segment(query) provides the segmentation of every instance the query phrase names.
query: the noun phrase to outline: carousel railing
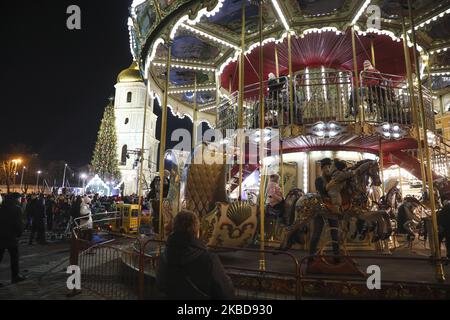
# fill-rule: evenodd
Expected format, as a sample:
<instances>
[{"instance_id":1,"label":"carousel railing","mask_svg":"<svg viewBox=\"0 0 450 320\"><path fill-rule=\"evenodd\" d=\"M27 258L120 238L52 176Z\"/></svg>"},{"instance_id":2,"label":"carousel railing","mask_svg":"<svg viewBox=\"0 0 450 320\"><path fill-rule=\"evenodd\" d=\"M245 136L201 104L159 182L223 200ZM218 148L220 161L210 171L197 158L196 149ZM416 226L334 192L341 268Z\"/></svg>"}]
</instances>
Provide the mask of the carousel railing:
<instances>
[{"instance_id":1,"label":"carousel railing","mask_svg":"<svg viewBox=\"0 0 450 320\"><path fill-rule=\"evenodd\" d=\"M321 121L355 122L356 118L356 113L352 111L352 107L357 105L354 93L352 89L352 73L344 71L341 72L324 70L311 72L306 70L295 73L295 104L294 109L295 115L294 119L298 119L295 124L312 124Z\"/></svg>"},{"instance_id":2,"label":"carousel railing","mask_svg":"<svg viewBox=\"0 0 450 320\"><path fill-rule=\"evenodd\" d=\"M433 96L429 89L422 85L422 91L424 107L426 121L428 130L429 130L434 133L436 132L436 128L435 115L433 105ZM416 100L420 99L419 98L417 84L416 86L415 84L414 89Z\"/></svg>"},{"instance_id":3,"label":"carousel railing","mask_svg":"<svg viewBox=\"0 0 450 320\"><path fill-rule=\"evenodd\" d=\"M364 112L364 121L368 122L379 123L388 122L411 126L413 122L413 111L411 95L408 86L406 77L396 75L370 71L363 71L360 75L360 87L359 92ZM422 86L422 91L425 115L427 127L430 131L435 132L435 124L432 100L432 96L427 88ZM416 107L419 108L419 91L416 83L413 90Z\"/></svg>"},{"instance_id":4,"label":"carousel railing","mask_svg":"<svg viewBox=\"0 0 450 320\"><path fill-rule=\"evenodd\" d=\"M276 127L285 124L289 124L289 99L288 80L285 76L272 80L263 82L265 118L265 126ZM244 91L243 114L243 129L254 129L259 128L259 82L245 86ZM236 91L222 101L218 109L218 128L223 130L232 129L234 130L239 128L239 92Z\"/></svg>"},{"instance_id":5,"label":"carousel railing","mask_svg":"<svg viewBox=\"0 0 450 320\"><path fill-rule=\"evenodd\" d=\"M359 89L360 99L364 112L364 121L375 123L384 123L382 122L396 123L404 125L411 125L413 117L410 95L408 89L407 82L404 77L376 72L364 71L360 75L360 87Z\"/></svg>"},{"instance_id":6,"label":"carousel railing","mask_svg":"<svg viewBox=\"0 0 450 320\"><path fill-rule=\"evenodd\" d=\"M429 138L429 145L431 152L431 160L433 171L437 174L443 177L448 177L450 172L449 159L450 144L445 138L439 135L435 134L431 134Z\"/></svg>"},{"instance_id":7,"label":"carousel railing","mask_svg":"<svg viewBox=\"0 0 450 320\"><path fill-rule=\"evenodd\" d=\"M406 79L402 76L384 73L364 71L360 73L360 83L358 93L353 84L353 74L349 71L338 71L324 69L317 71L301 70L294 75L293 109L290 108L289 78L285 77L263 82L264 100L264 122L266 127L276 127L293 124L299 125L313 124L319 121L327 122L331 121L353 123L361 121L376 124L387 122L411 127L413 123L413 110L411 97ZM242 125L243 129L259 129L259 82L245 86L244 91L243 114ZM236 91L222 101L218 109L218 128L225 130L239 128L239 92ZM428 89L422 86L425 116L427 127L431 132L435 132L435 125L431 94ZM417 108L419 108L419 97L417 84L414 89L414 97ZM357 94L362 108L358 107ZM362 109L363 115L359 114Z\"/></svg>"}]
</instances>

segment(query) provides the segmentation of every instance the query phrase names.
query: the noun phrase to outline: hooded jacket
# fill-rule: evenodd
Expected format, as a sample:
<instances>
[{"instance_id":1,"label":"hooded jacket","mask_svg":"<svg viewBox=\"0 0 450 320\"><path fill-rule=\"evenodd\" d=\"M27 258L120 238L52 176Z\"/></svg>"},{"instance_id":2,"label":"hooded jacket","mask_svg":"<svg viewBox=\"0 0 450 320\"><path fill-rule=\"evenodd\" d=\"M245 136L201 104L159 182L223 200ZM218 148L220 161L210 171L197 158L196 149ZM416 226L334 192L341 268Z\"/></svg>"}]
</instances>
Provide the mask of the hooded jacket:
<instances>
[{"instance_id":1,"label":"hooded jacket","mask_svg":"<svg viewBox=\"0 0 450 320\"><path fill-rule=\"evenodd\" d=\"M203 243L186 233L174 233L169 236L166 248L160 259L160 262L156 278L156 286L167 298L179 300L183 299L196 300L219 299L219 300L232 299L234 296L234 289L231 280L226 274L224 269L218 257L214 254L209 252Z\"/></svg>"}]
</instances>

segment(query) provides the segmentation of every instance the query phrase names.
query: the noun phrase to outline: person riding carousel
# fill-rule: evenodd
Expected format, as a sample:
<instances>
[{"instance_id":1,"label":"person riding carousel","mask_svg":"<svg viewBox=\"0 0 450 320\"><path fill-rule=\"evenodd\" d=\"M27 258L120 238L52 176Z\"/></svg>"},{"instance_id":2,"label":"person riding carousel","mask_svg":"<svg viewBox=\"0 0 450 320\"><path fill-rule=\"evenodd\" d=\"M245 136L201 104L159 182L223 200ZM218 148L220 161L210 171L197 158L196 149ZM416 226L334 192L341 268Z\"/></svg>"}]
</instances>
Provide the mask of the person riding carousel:
<instances>
[{"instance_id":1,"label":"person riding carousel","mask_svg":"<svg viewBox=\"0 0 450 320\"><path fill-rule=\"evenodd\" d=\"M388 212L392 218L396 218L397 213L399 205L402 201L402 194L399 188L399 181L395 178L391 178L386 182L385 187L385 192L386 192L385 196L382 196L380 200L380 207L388 211Z\"/></svg>"},{"instance_id":2,"label":"person riding carousel","mask_svg":"<svg viewBox=\"0 0 450 320\"><path fill-rule=\"evenodd\" d=\"M325 158L320 161L320 164L322 175L317 178L315 182L316 189L319 194L324 200L329 199L329 193L327 190L327 186L332 179L332 169L333 162L331 158ZM311 239L310 250L310 255L313 256L317 255L317 249L325 222L323 218L319 215L314 218L314 226L312 235ZM330 234L332 242L332 246L334 255L339 255L340 251L339 245L338 220L330 217L328 220L328 222L330 229ZM335 258L335 262L339 262L339 259ZM307 262L311 263L314 259L311 259Z\"/></svg>"},{"instance_id":3,"label":"person riding carousel","mask_svg":"<svg viewBox=\"0 0 450 320\"><path fill-rule=\"evenodd\" d=\"M280 217L283 211L284 200L281 188L279 184L280 178L278 174L272 174L269 179L269 182L267 186L267 194L266 201L267 211L270 216Z\"/></svg>"},{"instance_id":4,"label":"person riding carousel","mask_svg":"<svg viewBox=\"0 0 450 320\"><path fill-rule=\"evenodd\" d=\"M331 206L329 208L333 214L342 214L342 201L341 192L348 180L355 176L355 171L344 171L347 167L346 162L338 159L334 159L334 165L331 171L331 178L330 182L326 186L326 190L330 198L331 202Z\"/></svg>"}]
</instances>

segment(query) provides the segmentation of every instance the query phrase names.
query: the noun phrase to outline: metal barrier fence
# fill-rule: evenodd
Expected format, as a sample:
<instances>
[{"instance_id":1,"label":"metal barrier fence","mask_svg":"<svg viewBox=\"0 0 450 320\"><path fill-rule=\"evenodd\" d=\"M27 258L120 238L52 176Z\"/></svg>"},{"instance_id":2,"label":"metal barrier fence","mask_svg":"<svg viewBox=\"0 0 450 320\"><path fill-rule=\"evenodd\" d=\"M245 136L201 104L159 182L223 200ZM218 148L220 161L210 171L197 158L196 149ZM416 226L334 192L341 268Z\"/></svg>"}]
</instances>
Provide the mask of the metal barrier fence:
<instances>
[{"instance_id":1,"label":"metal barrier fence","mask_svg":"<svg viewBox=\"0 0 450 320\"><path fill-rule=\"evenodd\" d=\"M376 261L382 268L399 269L397 265L384 264L389 261L400 262L409 269L405 271L418 273L416 281L406 279L382 277L382 290L368 290L367 285L367 274L362 276L318 274L307 273L307 261L312 257L306 256L300 259L289 252L243 248L211 247L210 250L219 253L225 269L234 284L236 297L242 299L302 299L306 297L334 298L341 297L360 299L377 299L400 298L448 299L450 295L450 285L434 282L434 260L427 258L359 255L339 256L340 259L358 259L358 268L360 269ZM120 241L115 240L89 247L85 240L73 238L78 244L72 247L72 255L77 257L75 263L81 267L83 288L93 291L103 297L111 299L159 299L163 298L156 289L154 279L158 270L159 258L165 247L165 241L136 237L124 236ZM263 253L267 262L264 271L259 268L259 257ZM428 275L428 280L421 279L425 271ZM249 260L254 261L254 265L242 263ZM327 259L326 255L316 257L317 259ZM417 269L412 268L413 264Z\"/></svg>"},{"instance_id":2,"label":"metal barrier fence","mask_svg":"<svg viewBox=\"0 0 450 320\"><path fill-rule=\"evenodd\" d=\"M263 82L263 90L265 94L264 100L265 118L265 126L276 127L289 124L289 89L287 77L281 77L273 80ZM259 82L245 86L244 91L243 116L243 129L254 129L259 128ZM218 112L218 127L222 130L231 129L235 130L239 128L239 92L234 92L223 102L219 105Z\"/></svg>"},{"instance_id":3,"label":"metal barrier fence","mask_svg":"<svg viewBox=\"0 0 450 320\"><path fill-rule=\"evenodd\" d=\"M139 256L132 251L122 249L114 246L102 244L102 245L92 247L81 253L79 257L79 264L82 274L82 280L83 288L93 291L103 297L111 299L138 299L139 295L138 276L137 278L138 270L128 267L139 261Z\"/></svg>"}]
</instances>

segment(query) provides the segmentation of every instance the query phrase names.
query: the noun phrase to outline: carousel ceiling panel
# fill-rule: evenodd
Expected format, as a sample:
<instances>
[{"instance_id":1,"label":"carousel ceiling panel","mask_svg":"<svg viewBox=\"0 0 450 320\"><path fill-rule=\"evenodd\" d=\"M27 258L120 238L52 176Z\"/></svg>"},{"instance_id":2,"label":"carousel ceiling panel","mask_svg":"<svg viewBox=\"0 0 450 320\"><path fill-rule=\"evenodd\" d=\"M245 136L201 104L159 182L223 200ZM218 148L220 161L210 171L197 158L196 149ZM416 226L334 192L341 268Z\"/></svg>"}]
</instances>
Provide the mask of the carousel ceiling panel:
<instances>
[{"instance_id":1,"label":"carousel ceiling panel","mask_svg":"<svg viewBox=\"0 0 450 320\"><path fill-rule=\"evenodd\" d=\"M192 36L179 36L174 39L172 47L172 54L173 58L194 60L207 62L212 61L218 56L220 51L217 47L210 44L204 41Z\"/></svg>"},{"instance_id":2,"label":"carousel ceiling panel","mask_svg":"<svg viewBox=\"0 0 450 320\"><path fill-rule=\"evenodd\" d=\"M433 76L431 77L432 81L432 90L436 90L435 91L447 88L448 87L450 87L450 76L441 76L437 77Z\"/></svg>"},{"instance_id":3,"label":"carousel ceiling panel","mask_svg":"<svg viewBox=\"0 0 450 320\"><path fill-rule=\"evenodd\" d=\"M343 7L347 0L296 0L301 11L302 15L314 16L318 16L331 15L336 13L339 9Z\"/></svg>"},{"instance_id":4,"label":"carousel ceiling panel","mask_svg":"<svg viewBox=\"0 0 450 320\"><path fill-rule=\"evenodd\" d=\"M221 9L215 16L209 18L208 21L212 23L217 24L223 27L228 29L233 32L240 35L242 26L242 0L226 0L223 7ZM258 6L247 2L246 11L246 29L251 33L258 31L258 15L259 11Z\"/></svg>"},{"instance_id":5,"label":"carousel ceiling panel","mask_svg":"<svg viewBox=\"0 0 450 320\"><path fill-rule=\"evenodd\" d=\"M195 76L197 76L197 83L200 84L204 83L209 82L211 81L210 76L208 73L197 71L183 69L179 69L173 68L170 73L170 82L175 85L193 85L195 81Z\"/></svg>"},{"instance_id":6,"label":"carousel ceiling panel","mask_svg":"<svg viewBox=\"0 0 450 320\"><path fill-rule=\"evenodd\" d=\"M216 93L211 91L212 92L198 92L197 95L197 104L200 109L202 108L202 105L208 104L216 101ZM194 93L192 92L186 92L184 93L171 94L173 96L178 100L192 105L194 102Z\"/></svg>"},{"instance_id":7,"label":"carousel ceiling panel","mask_svg":"<svg viewBox=\"0 0 450 320\"><path fill-rule=\"evenodd\" d=\"M382 13L383 17L391 19L401 18L402 11L404 15L408 15L407 2L406 0L381 0L376 3L380 6ZM414 7L415 12L421 12L421 14L426 14L430 9L435 0L411 0L412 7Z\"/></svg>"},{"instance_id":8,"label":"carousel ceiling panel","mask_svg":"<svg viewBox=\"0 0 450 320\"><path fill-rule=\"evenodd\" d=\"M439 66L443 66L450 65L450 49L447 49L447 51L441 51L440 53L436 53L431 56L431 63L432 65L437 67Z\"/></svg>"},{"instance_id":9,"label":"carousel ceiling panel","mask_svg":"<svg viewBox=\"0 0 450 320\"><path fill-rule=\"evenodd\" d=\"M433 24L428 25L428 27L426 26L424 30L434 41L439 40L449 40L450 38L450 15L447 15L442 18L438 20Z\"/></svg>"},{"instance_id":10,"label":"carousel ceiling panel","mask_svg":"<svg viewBox=\"0 0 450 320\"><path fill-rule=\"evenodd\" d=\"M157 10L154 5L154 1L145 1L145 2L135 7L134 12L135 10L136 24L138 27L138 32L141 36L145 37L154 27L158 21Z\"/></svg>"}]
</instances>

